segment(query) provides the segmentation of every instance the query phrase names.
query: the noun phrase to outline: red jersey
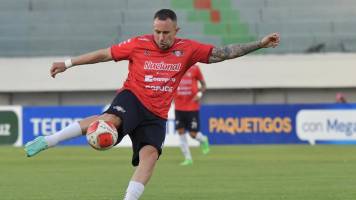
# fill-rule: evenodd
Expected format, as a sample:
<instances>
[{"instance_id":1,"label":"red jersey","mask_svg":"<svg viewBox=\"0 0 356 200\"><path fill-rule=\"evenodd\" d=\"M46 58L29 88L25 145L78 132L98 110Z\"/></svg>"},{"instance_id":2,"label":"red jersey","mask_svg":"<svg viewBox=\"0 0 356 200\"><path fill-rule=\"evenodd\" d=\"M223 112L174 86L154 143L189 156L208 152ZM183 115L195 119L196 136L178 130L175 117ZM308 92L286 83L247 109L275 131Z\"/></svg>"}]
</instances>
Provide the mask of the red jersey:
<instances>
[{"instance_id":1,"label":"red jersey","mask_svg":"<svg viewBox=\"0 0 356 200\"><path fill-rule=\"evenodd\" d=\"M194 98L199 91L198 85L198 81L204 81L203 75L202 74L198 66L194 65L186 72L182 78L177 90L174 100L175 104L175 110L186 111L195 111L199 110L200 106L199 101L194 100Z\"/></svg>"},{"instance_id":2,"label":"red jersey","mask_svg":"<svg viewBox=\"0 0 356 200\"><path fill-rule=\"evenodd\" d=\"M129 71L128 76L124 84L123 89L127 89L134 93L144 106L153 113L158 116L166 119L175 92L184 73L193 65L198 62L207 63L213 47L212 45L204 44L192 40L176 38L172 47L166 50L163 50L158 47L154 41L153 35L143 35L128 40L112 46L111 49L112 58L116 61L125 60L129 60Z\"/></svg>"}]
</instances>

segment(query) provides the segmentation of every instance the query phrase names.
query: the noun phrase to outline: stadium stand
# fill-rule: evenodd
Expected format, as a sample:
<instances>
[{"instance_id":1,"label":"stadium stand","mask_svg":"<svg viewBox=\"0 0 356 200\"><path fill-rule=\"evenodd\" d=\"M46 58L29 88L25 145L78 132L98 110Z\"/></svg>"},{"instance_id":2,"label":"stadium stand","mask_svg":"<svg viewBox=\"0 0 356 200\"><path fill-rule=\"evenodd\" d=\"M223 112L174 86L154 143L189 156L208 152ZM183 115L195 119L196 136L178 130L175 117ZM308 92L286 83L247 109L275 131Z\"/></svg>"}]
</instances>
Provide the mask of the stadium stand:
<instances>
[{"instance_id":1,"label":"stadium stand","mask_svg":"<svg viewBox=\"0 0 356 200\"><path fill-rule=\"evenodd\" d=\"M272 31L280 31L284 41L278 49L262 53L304 53L314 46L322 44L321 52L346 52L355 51L356 41L354 34L356 25L356 2L351 0L319 0L311 2L306 0L296 1L289 0L285 1L273 0L159 0L148 3L144 0L108 0L104 1L86 0L23 0L17 1L3 0L0 10L0 56L46 56L79 54L91 49L101 48L138 34L150 32L152 15L157 9L166 7L175 9L179 17L179 23L182 29L179 37L188 37L217 45L225 44L233 42L244 42L259 38L263 35Z\"/></svg>"}]
</instances>

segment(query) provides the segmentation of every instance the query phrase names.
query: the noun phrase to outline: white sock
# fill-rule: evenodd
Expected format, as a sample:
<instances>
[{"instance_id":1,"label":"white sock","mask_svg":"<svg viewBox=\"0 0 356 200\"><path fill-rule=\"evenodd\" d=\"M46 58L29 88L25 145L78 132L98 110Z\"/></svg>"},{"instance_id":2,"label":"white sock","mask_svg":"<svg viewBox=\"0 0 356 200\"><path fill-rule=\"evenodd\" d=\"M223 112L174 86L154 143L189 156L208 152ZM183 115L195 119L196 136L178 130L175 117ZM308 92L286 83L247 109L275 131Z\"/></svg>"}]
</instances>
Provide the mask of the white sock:
<instances>
[{"instance_id":1,"label":"white sock","mask_svg":"<svg viewBox=\"0 0 356 200\"><path fill-rule=\"evenodd\" d=\"M47 143L48 147L52 147L59 143L59 142L70 139L71 138L77 137L82 135L82 131L79 122L75 122L73 123L59 131L51 135L47 136L45 136L45 139Z\"/></svg>"},{"instance_id":2,"label":"white sock","mask_svg":"<svg viewBox=\"0 0 356 200\"><path fill-rule=\"evenodd\" d=\"M190 151L188 142L186 136L186 134L181 134L183 135L179 135L180 139L180 147L183 154L185 158L186 159L190 159L191 161L192 157Z\"/></svg>"},{"instance_id":3,"label":"white sock","mask_svg":"<svg viewBox=\"0 0 356 200\"><path fill-rule=\"evenodd\" d=\"M130 181L125 195L124 200L138 200L139 198L142 194L144 190L144 185L142 183L134 181Z\"/></svg>"},{"instance_id":4,"label":"white sock","mask_svg":"<svg viewBox=\"0 0 356 200\"><path fill-rule=\"evenodd\" d=\"M198 132L195 138L195 139L201 143L207 140L207 137L205 136L200 132Z\"/></svg>"}]
</instances>

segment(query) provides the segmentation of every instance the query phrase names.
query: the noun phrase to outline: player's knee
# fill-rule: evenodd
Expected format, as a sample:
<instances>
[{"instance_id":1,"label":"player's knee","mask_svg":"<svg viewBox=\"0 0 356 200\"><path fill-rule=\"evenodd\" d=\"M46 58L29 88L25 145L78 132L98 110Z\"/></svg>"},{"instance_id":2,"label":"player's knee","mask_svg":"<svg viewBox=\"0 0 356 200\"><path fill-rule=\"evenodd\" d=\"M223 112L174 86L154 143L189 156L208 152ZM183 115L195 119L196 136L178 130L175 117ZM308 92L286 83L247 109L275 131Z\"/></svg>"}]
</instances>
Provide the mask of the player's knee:
<instances>
[{"instance_id":1,"label":"player's knee","mask_svg":"<svg viewBox=\"0 0 356 200\"><path fill-rule=\"evenodd\" d=\"M91 123L99 119L97 118L100 116L94 115L92 116L90 116L83 119L78 122L82 130L82 134L84 134L85 136L87 129Z\"/></svg>"},{"instance_id":2,"label":"player's knee","mask_svg":"<svg viewBox=\"0 0 356 200\"><path fill-rule=\"evenodd\" d=\"M105 113L101 115L97 118L99 119L111 122L114 126L119 127L121 125L122 121L118 116L111 114Z\"/></svg>"},{"instance_id":3,"label":"player's knee","mask_svg":"<svg viewBox=\"0 0 356 200\"><path fill-rule=\"evenodd\" d=\"M140 158L152 160L157 160L159 154L157 149L154 147L150 145L145 145L147 146L142 147L140 151Z\"/></svg>"}]
</instances>

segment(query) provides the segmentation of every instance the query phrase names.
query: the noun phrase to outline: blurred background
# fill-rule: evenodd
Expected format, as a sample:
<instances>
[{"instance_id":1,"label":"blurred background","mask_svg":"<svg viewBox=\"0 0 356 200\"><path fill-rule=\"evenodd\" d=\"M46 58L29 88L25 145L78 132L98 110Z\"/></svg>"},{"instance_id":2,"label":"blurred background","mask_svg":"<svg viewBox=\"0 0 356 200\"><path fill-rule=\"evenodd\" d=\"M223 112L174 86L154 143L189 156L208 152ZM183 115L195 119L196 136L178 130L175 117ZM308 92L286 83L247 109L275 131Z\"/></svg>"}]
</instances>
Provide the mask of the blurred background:
<instances>
[{"instance_id":1,"label":"blurred background","mask_svg":"<svg viewBox=\"0 0 356 200\"><path fill-rule=\"evenodd\" d=\"M73 68L53 79L49 77L49 68L53 62L109 46L137 35L152 33L152 19L155 12L162 8L171 8L177 13L180 30L177 37L194 39L218 46L233 43L242 43L260 39L265 35L272 32L280 32L282 42L278 48L260 50L250 55L241 58L210 65L199 64L206 79L208 89L202 100L203 105L229 104L257 105L274 104L282 105L305 104L331 104L340 101L352 103L356 98L356 79L354 78L356 62L356 1L352 0L219 0L101 0L0 0L0 105L5 106L17 105L22 106L77 106L109 104L115 95L115 90L121 87L127 73L127 62L111 62Z\"/></svg>"}]
</instances>

